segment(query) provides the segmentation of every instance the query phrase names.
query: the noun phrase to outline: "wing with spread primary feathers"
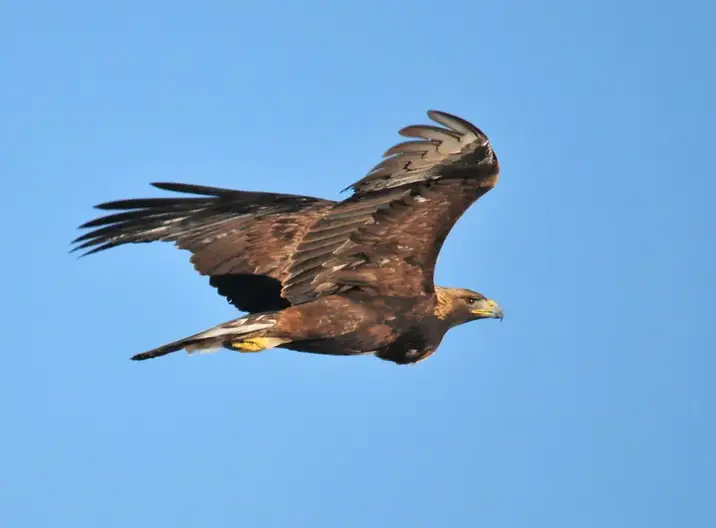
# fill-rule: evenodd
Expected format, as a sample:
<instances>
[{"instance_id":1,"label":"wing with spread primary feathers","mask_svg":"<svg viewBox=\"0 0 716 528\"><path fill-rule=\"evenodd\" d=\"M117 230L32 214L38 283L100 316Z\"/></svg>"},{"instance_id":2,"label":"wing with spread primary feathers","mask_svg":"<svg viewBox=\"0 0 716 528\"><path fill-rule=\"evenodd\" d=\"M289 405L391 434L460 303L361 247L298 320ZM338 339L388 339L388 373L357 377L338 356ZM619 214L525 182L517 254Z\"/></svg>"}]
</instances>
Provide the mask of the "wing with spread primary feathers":
<instances>
[{"instance_id":1,"label":"wing with spread primary feathers","mask_svg":"<svg viewBox=\"0 0 716 528\"><path fill-rule=\"evenodd\" d=\"M81 227L94 229L77 238L75 250L85 249L90 254L128 243L170 241L191 252L193 265L201 274L210 276L210 283L233 304L242 311L255 312L280 309L289 305L289 301L281 295L282 282L286 277L286 269L292 254L306 231L333 206L334 202L311 197L257 192L251 192L175 183L154 183L157 188L198 196L123 200L97 205L97 209L122 211L87 222Z\"/></svg>"},{"instance_id":2,"label":"wing with spread primary feathers","mask_svg":"<svg viewBox=\"0 0 716 528\"><path fill-rule=\"evenodd\" d=\"M399 133L416 139L395 145L384 154L385 159L352 187L354 194L340 203L311 197L261 192L250 192L175 183L154 183L157 188L196 196L123 200L98 205L101 210L119 211L93 220L80 227L93 229L75 240L77 248L92 253L128 243L170 241L191 252L195 269L209 277L212 285L242 311L255 312L281 309L356 286L383 295L416 296L434 291L433 276L437 256L447 235L462 214L497 182L500 167L486 135L472 124L456 116L431 110L427 115L443 127L428 125L408 126Z\"/></svg>"},{"instance_id":3,"label":"wing with spread primary feathers","mask_svg":"<svg viewBox=\"0 0 716 528\"><path fill-rule=\"evenodd\" d=\"M385 295L415 296L433 292L433 273L438 254L447 235L462 214L479 198L495 186L499 173L499 163L486 135L472 124L456 116L431 110L428 117L444 127L428 125L409 126L399 131L402 135L419 139L401 143L388 150L383 161L364 178L350 186L355 192L350 198L336 205L310 228L298 245L288 267L282 295L295 304L357 286Z\"/></svg>"}]
</instances>

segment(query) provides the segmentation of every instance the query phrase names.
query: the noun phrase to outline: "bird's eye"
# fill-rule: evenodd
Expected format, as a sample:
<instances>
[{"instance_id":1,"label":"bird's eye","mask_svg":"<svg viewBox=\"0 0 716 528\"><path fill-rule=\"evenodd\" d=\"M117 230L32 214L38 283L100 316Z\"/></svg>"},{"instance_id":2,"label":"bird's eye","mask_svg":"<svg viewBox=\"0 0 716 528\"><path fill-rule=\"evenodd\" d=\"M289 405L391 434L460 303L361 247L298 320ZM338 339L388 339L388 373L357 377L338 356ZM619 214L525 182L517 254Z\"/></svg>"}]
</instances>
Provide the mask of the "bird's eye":
<instances>
[{"instance_id":1,"label":"bird's eye","mask_svg":"<svg viewBox=\"0 0 716 528\"><path fill-rule=\"evenodd\" d=\"M466 301L468 305L474 305L479 300L476 298L468 298Z\"/></svg>"}]
</instances>

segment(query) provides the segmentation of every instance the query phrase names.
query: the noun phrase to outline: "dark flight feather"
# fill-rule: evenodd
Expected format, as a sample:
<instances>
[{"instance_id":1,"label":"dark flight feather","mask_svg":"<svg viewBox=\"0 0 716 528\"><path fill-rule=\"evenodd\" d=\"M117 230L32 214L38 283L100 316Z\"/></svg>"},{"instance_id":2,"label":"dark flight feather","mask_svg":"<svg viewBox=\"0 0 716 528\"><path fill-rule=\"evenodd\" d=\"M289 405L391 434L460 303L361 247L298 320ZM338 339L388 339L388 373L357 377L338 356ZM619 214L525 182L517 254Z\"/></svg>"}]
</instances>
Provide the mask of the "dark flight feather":
<instances>
[{"instance_id":1,"label":"dark flight feather","mask_svg":"<svg viewBox=\"0 0 716 528\"><path fill-rule=\"evenodd\" d=\"M287 306L288 302L281 295L282 270L303 233L324 210L332 206L333 202L310 197L284 194L248 192L185 184L159 183L155 187L176 192L197 194L203 197L159 198L123 200L101 204L97 207L104 210L125 210L84 223L82 227L95 229L75 239L75 250L87 249L86 255L129 243L160 241L170 241L192 253L192 261L198 272L212 277L210 283L234 305L242 311L255 312Z\"/></svg>"}]
</instances>

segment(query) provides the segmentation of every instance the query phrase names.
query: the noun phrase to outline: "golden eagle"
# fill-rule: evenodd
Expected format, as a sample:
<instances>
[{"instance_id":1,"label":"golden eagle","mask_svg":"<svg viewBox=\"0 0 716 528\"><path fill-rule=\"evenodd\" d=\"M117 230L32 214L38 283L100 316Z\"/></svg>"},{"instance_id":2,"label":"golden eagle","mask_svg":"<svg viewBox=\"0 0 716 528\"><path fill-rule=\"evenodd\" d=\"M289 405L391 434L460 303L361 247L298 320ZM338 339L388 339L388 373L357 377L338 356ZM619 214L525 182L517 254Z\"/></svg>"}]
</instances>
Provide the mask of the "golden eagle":
<instances>
[{"instance_id":1,"label":"golden eagle","mask_svg":"<svg viewBox=\"0 0 716 528\"><path fill-rule=\"evenodd\" d=\"M369 354L400 364L416 363L434 352L449 328L475 319L504 317L499 304L474 291L435 286L433 278L437 256L451 228L470 205L496 185L500 166L486 135L469 121L447 113L429 110L428 116L441 126L419 125L404 127L399 134L414 139L397 144L384 153L384 159L362 179L350 186L354 194L340 202L305 196L245 191L177 183L153 183L156 188L195 196L121 200L97 205L96 209L118 211L85 223L81 228L94 228L74 241L89 254L128 243L170 241L192 253L191 260L199 273L210 276L210 284L246 315L191 336L134 356L134 361L153 358L184 349L190 352L225 348L246 353L277 347L320 354L341 355Z\"/></svg>"}]
</instances>

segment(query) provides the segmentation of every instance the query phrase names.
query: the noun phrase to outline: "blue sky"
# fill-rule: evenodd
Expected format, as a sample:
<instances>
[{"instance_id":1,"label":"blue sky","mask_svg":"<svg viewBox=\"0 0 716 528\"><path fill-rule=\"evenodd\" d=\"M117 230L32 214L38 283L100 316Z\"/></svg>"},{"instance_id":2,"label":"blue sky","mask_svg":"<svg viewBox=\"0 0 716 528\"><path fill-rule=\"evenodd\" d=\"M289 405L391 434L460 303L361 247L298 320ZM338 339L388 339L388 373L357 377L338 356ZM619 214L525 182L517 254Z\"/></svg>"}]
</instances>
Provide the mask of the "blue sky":
<instances>
[{"instance_id":1,"label":"blue sky","mask_svg":"<svg viewBox=\"0 0 716 528\"><path fill-rule=\"evenodd\" d=\"M0 521L14 527L272 526L707 527L716 524L714 304L714 130L714 4L651 2L409 2L116 2L7 0L0 8L0 171L4 187L2 268L4 359L0 373L1 461ZM424 121L429 107L457 113L481 126L492 140L503 167L500 185L465 215L448 239L438 264L437 283L474 288L502 302L505 322L481 321L452 330L435 356L415 367L400 367L370 358L333 358L278 351L254 355L173 356L137 364L128 356L235 317L231 308L192 269L187 255L167 245L128 247L79 261L66 253L77 225L94 216L92 204L113 199L158 195L149 181L173 181L339 197L338 191L362 176L396 140L399 127Z\"/></svg>"}]
</instances>

